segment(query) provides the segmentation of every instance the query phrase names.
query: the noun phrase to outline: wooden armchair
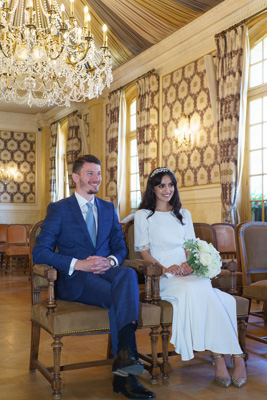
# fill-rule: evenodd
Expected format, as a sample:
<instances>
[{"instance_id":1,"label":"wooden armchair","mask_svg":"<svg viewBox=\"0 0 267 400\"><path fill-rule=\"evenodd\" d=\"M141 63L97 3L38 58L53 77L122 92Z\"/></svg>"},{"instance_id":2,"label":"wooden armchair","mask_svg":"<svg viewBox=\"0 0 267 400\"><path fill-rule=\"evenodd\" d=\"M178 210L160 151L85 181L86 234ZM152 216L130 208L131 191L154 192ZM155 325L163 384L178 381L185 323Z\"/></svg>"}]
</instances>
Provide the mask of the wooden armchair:
<instances>
[{"instance_id":1,"label":"wooden armchair","mask_svg":"<svg viewBox=\"0 0 267 400\"><path fill-rule=\"evenodd\" d=\"M267 222L248 222L239 227L238 237L244 285L243 290L243 296L248 299L251 306L251 300L254 299L263 303L263 310L256 312L250 312L250 314L264 319L264 323L267 324L267 250L266 246L267 240ZM247 334L247 337L263 343L267 343L267 337L258 337L252 334Z\"/></svg>"},{"instance_id":2,"label":"wooden armchair","mask_svg":"<svg viewBox=\"0 0 267 400\"><path fill-rule=\"evenodd\" d=\"M176 355L178 354L173 351L169 352L168 347L169 349L170 330L173 318L173 308L170 302L160 299L159 286L160 275L161 275L160 269L156 263L155 269L150 276L146 276L146 285L144 301L152 301L152 303L160 306L161 312L160 320L161 324L162 353L158 353L158 357L162 357L162 362L158 362L163 375L163 379L168 379L169 374L171 371L171 366L169 362L169 356ZM239 342L243 352L246 354L246 358L248 357L246 351L246 334L249 304L248 300L239 296L234 296L236 301L238 330L239 334ZM134 220L132 219L125 225L124 230L128 251L128 256L125 263L131 263L135 262L139 263L141 270L143 265L147 265L148 263L141 259L140 253L134 251ZM213 229L211 229L212 233ZM234 270L233 275L234 277Z\"/></svg>"},{"instance_id":3,"label":"wooden armchair","mask_svg":"<svg viewBox=\"0 0 267 400\"><path fill-rule=\"evenodd\" d=\"M72 336L90 334L97 334L101 332L109 333L109 325L108 310L100 307L86 305L80 303L56 300L54 292L54 285L57 278L57 270L46 265L36 265L32 264L32 310L31 323L32 327L31 334L30 371L39 370L50 383L53 391L53 399L61 399L62 382L61 371L106 365L113 362L109 342L106 359L67 365L61 365L60 357L63 344L61 340L65 336ZM145 368L149 370L152 383L156 383L159 370L157 363L157 352L158 330L160 323L160 309L156 305L140 302L139 316L138 321L139 328L150 328L151 352L150 356L140 354L140 357L144 359L145 364ZM53 340L52 345L54 357L53 366L49 367L45 366L39 359L39 348L41 328L50 334ZM31 252L35 244L36 238L40 231L42 220L31 228L30 241ZM47 299L41 300L41 291L47 291ZM148 265L143 271L150 276L152 274ZM138 264L133 265L138 269ZM75 338L72 343L75 345ZM153 272L156 269L152 267Z\"/></svg>"},{"instance_id":4,"label":"wooden armchair","mask_svg":"<svg viewBox=\"0 0 267 400\"><path fill-rule=\"evenodd\" d=\"M12 270L13 260L16 259L19 261L24 261L24 273L29 266L29 259L30 249L28 239L28 233L26 225L20 224L12 224L7 226L7 235L6 256L6 260L5 273L10 272L12 275Z\"/></svg>"},{"instance_id":5,"label":"wooden armchair","mask_svg":"<svg viewBox=\"0 0 267 400\"><path fill-rule=\"evenodd\" d=\"M233 243L235 240L234 230L230 227L225 227L225 225L231 225L229 224L215 224L211 225L206 223L193 223L196 236L200 239L212 244L220 253L222 260L222 269L220 273L216 278L212 279L212 287L220 289L234 295L238 294L237 287L239 291L242 286L242 273L237 271L238 267L236 260L236 252L232 252L235 247ZM226 258L227 259L222 258L226 255L234 255L230 259Z\"/></svg>"}]
</instances>

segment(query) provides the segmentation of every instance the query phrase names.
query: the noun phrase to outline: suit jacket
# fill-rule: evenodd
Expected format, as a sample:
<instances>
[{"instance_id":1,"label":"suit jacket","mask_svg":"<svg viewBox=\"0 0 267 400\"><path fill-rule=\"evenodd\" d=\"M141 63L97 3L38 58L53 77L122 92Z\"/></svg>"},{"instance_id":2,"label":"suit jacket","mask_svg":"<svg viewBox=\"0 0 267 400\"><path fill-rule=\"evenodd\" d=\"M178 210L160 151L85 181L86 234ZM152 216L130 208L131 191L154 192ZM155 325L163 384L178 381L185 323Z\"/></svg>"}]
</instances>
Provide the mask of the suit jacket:
<instances>
[{"instance_id":1,"label":"suit jacket","mask_svg":"<svg viewBox=\"0 0 267 400\"><path fill-rule=\"evenodd\" d=\"M54 267L58 270L57 291L57 296L64 300L75 301L80 295L84 287L85 277L86 272L80 271L74 271L72 275L68 275L72 258L76 258L81 260L94 255L105 257L113 254L118 260L119 264L122 264L127 254L124 236L116 214L114 204L95 197L95 203L98 210L98 227L96 247L93 246L87 227L75 195L73 195L68 198L49 204L47 211L47 215L42 225L40 233L36 239L36 245L33 250L33 262L39 264L47 264Z\"/></svg>"}]
</instances>

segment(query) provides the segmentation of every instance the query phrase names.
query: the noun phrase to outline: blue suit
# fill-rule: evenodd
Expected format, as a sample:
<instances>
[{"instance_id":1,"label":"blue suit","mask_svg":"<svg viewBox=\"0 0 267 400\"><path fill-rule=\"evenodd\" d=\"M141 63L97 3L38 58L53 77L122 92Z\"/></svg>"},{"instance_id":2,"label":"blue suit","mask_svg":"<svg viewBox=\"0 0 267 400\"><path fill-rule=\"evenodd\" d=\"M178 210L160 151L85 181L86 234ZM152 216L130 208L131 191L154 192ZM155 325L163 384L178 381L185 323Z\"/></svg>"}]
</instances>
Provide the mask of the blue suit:
<instances>
[{"instance_id":1,"label":"blue suit","mask_svg":"<svg viewBox=\"0 0 267 400\"><path fill-rule=\"evenodd\" d=\"M119 267L111 268L102 275L79 271L74 271L72 275L69 275L70 264L73 258L81 260L94 255L105 257L112 255L118 259L119 264L123 263L127 253L124 237L113 204L95 197L95 202L98 212L98 227L96 247L92 243L87 227L75 195L48 205L47 215L42 225L41 231L36 240L36 245L33 250L33 263L50 265L58 269L58 275L56 291L57 298L62 300L82 302L87 304L100 306L109 309L110 327L112 344L114 355L117 351L117 343L118 331L124 326L138 318L139 298L139 293L137 279L135 271L126 267Z\"/></svg>"}]
</instances>

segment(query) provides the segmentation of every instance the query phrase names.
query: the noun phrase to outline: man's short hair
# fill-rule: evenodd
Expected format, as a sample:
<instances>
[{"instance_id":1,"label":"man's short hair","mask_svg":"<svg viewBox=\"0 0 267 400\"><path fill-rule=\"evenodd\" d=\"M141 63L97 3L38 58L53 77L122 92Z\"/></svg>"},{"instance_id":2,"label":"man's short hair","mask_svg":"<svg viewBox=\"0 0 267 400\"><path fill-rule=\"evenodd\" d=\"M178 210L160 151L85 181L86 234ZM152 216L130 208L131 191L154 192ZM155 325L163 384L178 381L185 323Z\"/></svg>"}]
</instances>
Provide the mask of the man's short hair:
<instances>
[{"instance_id":1,"label":"man's short hair","mask_svg":"<svg viewBox=\"0 0 267 400\"><path fill-rule=\"evenodd\" d=\"M81 169L85 163L92 163L97 164L101 166L101 161L96 157L94 155L88 154L89 155L84 155L75 160L73 164L73 173L79 174Z\"/></svg>"}]
</instances>

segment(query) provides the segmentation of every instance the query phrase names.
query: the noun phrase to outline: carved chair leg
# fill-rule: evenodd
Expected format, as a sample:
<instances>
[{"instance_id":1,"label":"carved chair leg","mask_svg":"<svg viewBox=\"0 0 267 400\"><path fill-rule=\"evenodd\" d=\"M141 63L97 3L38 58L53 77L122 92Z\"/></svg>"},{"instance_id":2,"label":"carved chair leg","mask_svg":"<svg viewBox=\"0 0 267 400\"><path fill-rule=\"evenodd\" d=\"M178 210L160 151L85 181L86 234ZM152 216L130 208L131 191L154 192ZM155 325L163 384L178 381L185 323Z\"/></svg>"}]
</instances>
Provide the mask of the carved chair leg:
<instances>
[{"instance_id":1,"label":"carved chair leg","mask_svg":"<svg viewBox=\"0 0 267 400\"><path fill-rule=\"evenodd\" d=\"M245 355L245 360L246 362L248 358L248 354L246 350L246 339L247 323L246 321L247 317L242 318L238 319L238 324L239 340L240 346L242 350Z\"/></svg>"},{"instance_id":2,"label":"carved chair leg","mask_svg":"<svg viewBox=\"0 0 267 400\"><path fill-rule=\"evenodd\" d=\"M151 374L151 382L152 384L156 384L158 380L158 378L157 378L160 373L160 370L157 359L157 352L158 338L159 334L158 331L158 327L152 327L151 330L150 334L151 344L152 364L150 372Z\"/></svg>"},{"instance_id":3,"label":"carved chair leg","mask_svg":"<svg viewBox=\"0 0 267 400\"><path fill-rule=\"evenodd\" d=\"M54 341L52 344L54 359L53 382L52 380L51 384L53 391L53 399L56 400L60 399L61 397L62 381L60 373L60 364L61 350L63 345L61 341L60 341L62 337L60 336L54 336Z\"/></svg>"},{"instance_id":4,"label":"carved chair leg","mask_svg":"<svg viewBox=\"0 0 267 400\"><path fill-rule=\"evenodd\" d=\"M161 332L162 344L163 362L161 366L161 370L163 374L163 379L168 379L169 375L169 374L171 371L171 366L168 361L168 350L169 338L170 334L169 327L172 325L170 324L162 324L162 330Z\"/></svg>"},{"instance_id":5,"label":"carved chair leg","mask_svg":"<svg viewBox=\"0 0 267 400\"><path fill-rule=\"evenodd\" d=\"M7 274L8 268L8 263L9 259L7 255L6 254L5 261L5 274Z\"/></svg>"},{"instance_id":6,"label":"carved chair leg","mask_svg":"<svg viewBox=\"0 0 267 400\"><path fill-rule=\"evenodd\" d=\"M112 359L113 357L113 353L111 341L111 336L112 335L108 334L107 352L107 359Z\"/></svg>"},{"instance_id":7,"label":"carved chair leg","mask_svg":"<svg viewBox=\"0 0 267 400\"><path fill-rule=\"evenodd\" d=\"M40 337L40 326L36 324L32 321L31 330L31 342L30 357L30 361L29 370L32 372L36 371L35 360L38 360L39 349Z\"/></svg>"}]
</instances>

